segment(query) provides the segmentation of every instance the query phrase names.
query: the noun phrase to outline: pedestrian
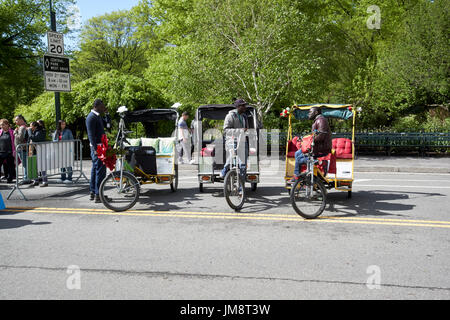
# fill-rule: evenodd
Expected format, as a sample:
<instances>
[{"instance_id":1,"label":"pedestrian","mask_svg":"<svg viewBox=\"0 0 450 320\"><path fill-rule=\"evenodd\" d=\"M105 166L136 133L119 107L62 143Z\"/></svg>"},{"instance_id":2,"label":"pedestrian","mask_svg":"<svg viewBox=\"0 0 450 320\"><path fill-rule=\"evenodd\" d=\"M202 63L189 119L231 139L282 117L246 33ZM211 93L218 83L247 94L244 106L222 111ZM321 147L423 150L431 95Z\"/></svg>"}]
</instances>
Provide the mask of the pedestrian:
<instances>
[{"instance_id":1,"label":"pedestrian","mask_svg":"<svg viewBox=\"0 0 450 320\"><path fill-rule=\"evenodd\" d=\"M24 173L23 174L23 181L19 184L30 184L31 182L28 177L27 168L27 162L28 148L25 144L29 143L29 133L27 124L24 116L19 114L15 117L14 122L15 120L16 127L14 131L14 142L16 147L20 146L17 151L18 151L18 157L22 164Z\"/></svg>"},{"instance_id":2,"label":"pedestrian","mask_svg":"<svg viewBox=\"0 0 450 320\"><path fill-rule=\"evenodd\" d=\"M93 104L93 108L86 119L86 126L90 144L92 164L90 184L90 200L95 200L95 204L101 202L99 195L99 188L106 175L106 167L102 161L97 157L97 146L102 144L102 137L105 133L103 119L101 115L107 110L102 100L96 99Z\"/></svg>"},{"instance_id":3,"label":"pedestrian","mask_svg":"<svg viewBox=\"0 0 450 320\"><path fill-rule=\"evenodd\" d=\"M183 112L183 113L178 122L178 138L180 147L179 162L179 163L183 164L183 154L187 157L189 163L193 165L194 162L191 157L191 147L190 149L191 141L190 134L188 125L187 124L187 120L189 119L189 115L188 112ZM184 152L182 153L181 154L181 150Z\"/></svg>"},{"instance_id":4,"label":"pedestrian","mask_svg":"<svg viewBox=\"0 0 450 320\"><path fill-rule=\"evenodd\" d=\"M59 120L57 129L53 134L52 140L55 142L69 140L75 140L71 131L67 126L66 121L62 120ZM72 171L73 171L72 167L68 167L66 168L61 168L61 179L58 180L58 183L71 184L73 183L72 178ZM67 171L67 176L66 174Z\"/></svg>"},{"instance_id":5,"label":"pedestrian","mask_svg":"<svg viewBox=\"0 0 450 320\"><path fill-rule=\"evenodd\" d=\"M46 132L45 127L42 126L43 122L42 119L40 122L36 121L32 122L31 125L31 131L29 139L30 144L44 142L47 140L46 137ZM48 180L46 172L46 170L44 170L40 172L42 183L39 187L48 187ZM29 157L37 154L37 151L35 145L30 145L29 153ZM33 181L33 186L38 186L39 184L39 178Z\"/></svg>"},{"instance_id":6,"label":"pedestrian","mask_svg":"<svg viewBox=\"0 0 450 320\"><path fill-rule=\"evenodd\" d=\"M14 131L10 127L9 121L5 119L1 119L0 122L0 163L4 169L5 176L7 180L7 183L12 183L15 173L15 156L16 152L14 140L15 140L14 135Z\"/></svg>"}]
</instances>

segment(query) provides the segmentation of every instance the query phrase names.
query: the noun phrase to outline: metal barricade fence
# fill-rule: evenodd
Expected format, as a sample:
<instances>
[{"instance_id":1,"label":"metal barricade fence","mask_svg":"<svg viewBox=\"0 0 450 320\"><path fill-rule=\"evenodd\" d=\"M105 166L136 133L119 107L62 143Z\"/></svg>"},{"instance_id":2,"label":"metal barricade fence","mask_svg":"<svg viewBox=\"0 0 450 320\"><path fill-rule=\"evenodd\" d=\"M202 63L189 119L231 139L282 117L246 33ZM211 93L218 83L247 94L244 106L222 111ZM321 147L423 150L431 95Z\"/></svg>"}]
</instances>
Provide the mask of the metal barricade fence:
<instances>
[{"instance_id":1,"label":"metal barricade fence","mask_svg":"<svg viewBox=\"0 0 450 320\"><path fill-rule=\"evenodd\" d=\"M74 178L73 182L76 184L82 178L89 180L83 172L83 164L82 162L83 148L81 140L66 140L62 141L52 142L30 143L22 144L16 146L15 164L16 176L16 184L8 195L7 199L9 200L13 193L17 190L25 201L27 200L20 187L33 179L36 180L44 177L49 178L59 176L65 174L67 178L69 174Z\"/></svg>"}]
</instances>

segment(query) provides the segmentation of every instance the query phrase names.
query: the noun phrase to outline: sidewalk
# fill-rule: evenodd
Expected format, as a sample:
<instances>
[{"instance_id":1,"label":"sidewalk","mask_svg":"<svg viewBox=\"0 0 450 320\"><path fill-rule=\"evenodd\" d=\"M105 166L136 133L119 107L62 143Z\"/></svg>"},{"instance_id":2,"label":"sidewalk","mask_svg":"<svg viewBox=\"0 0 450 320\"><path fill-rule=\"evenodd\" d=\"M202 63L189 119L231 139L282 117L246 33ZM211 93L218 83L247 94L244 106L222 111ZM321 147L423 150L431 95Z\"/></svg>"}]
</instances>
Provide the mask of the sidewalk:
<instances>
[{"instance_id":1,"label":"sidewalk","mask_svg":"<svg viewBox=\"0 0 450 320\"><path fill-rule=\"evenodd\" d=\"M355 161L355 172L398 172L421 173L450 173L450 157L398 157L376 156L360 156Z\"/></svg>"}]
</instances>

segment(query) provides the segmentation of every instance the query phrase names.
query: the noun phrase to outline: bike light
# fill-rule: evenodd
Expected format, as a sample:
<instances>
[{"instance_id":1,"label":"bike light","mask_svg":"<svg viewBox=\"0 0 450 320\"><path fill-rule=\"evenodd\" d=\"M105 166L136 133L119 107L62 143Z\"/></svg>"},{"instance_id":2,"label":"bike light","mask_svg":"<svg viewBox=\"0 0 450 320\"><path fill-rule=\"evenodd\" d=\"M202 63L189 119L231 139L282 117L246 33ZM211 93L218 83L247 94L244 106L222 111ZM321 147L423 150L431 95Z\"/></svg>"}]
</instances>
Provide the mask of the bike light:
<instances>
[{"instance_id":1,"label":"bike light","mask_svg":"<svg viewBox=\"0 0 450 320\"><path fill-rule=\"evenodd\" d=\"M164 181L168 181L171 179L168 177L161 177L161 180Z\"/></svg>"},{"instance_id":2,"label":"bike light","mask_svg":"<svg viewBox=\"0 0 450 320\"><path fill-rule=\"evenodd\" d=\"M257 176L253 175L247 177L249 178L247 179L252 180L257 180Z\"/></svg>"},{"instance_id":3,"label":"bike light","mask_svg":"<svg viewBox=\"0 0 450 320\"><path fill-rule=\"evenodd\" d=\"M209 181L210 179L210 177L208 176L202 176L201 180L202 179L204 181Z\"/></svg>"}]
</instances>

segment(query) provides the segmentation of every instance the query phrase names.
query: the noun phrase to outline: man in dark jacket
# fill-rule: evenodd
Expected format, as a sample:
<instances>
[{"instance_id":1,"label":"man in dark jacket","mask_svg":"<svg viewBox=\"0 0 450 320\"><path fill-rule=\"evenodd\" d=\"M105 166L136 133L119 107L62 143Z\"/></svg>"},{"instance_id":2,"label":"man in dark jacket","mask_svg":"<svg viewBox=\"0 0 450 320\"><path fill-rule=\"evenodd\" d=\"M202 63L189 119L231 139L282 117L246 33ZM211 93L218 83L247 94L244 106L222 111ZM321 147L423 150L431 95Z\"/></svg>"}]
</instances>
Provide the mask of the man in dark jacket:
<instances>
[{"instance_id":1,"label":"man in dark jacket","mask_svg":"<svg viewBox=\"0 0 450 320\"><path fill-rule=\"evenodd\" d=\"M331 130L327 119L322 115L321 108L317 107L312 107L309 112L308 116L309 120L314 120L312 127L312 131L313 133L317 132L314 139L313 156L316 158L324 157L331 153L332 145L332 139ZM298 178L300 174L300 169L302 164L306 163L307 157L303 154L301 148L296 152L295 157L296 160L295 165L294 176L291 182L295 182Z\"/></svg>"},{"instance_id":2,"label":"man in dark jacket","mask_svg":"<svg viewBox=\"0 0 450 320\"><path fill-rule=\"evenodd\" d=\"M47 141L47 136L45 128L43 124L43 123L42 119L41 122L37 121L32 122L30 128L32 129L29 133L29 142L32 143L39 143ZM39 187L47 187L48 185L48 180L47 176L46 171L42 171L40 172L42 179L42 183ZM37 147L35 145L31 145L30 148L30 156L35 155L36 155L37 151ZM38 186L39 184L39 179L37 179L32 182L34 186Z\"/></svg>"},{"instance_id":3,"label":"man in dark jacket","mask_svg":"<svg viewBox=\"0 0 450 320\"><path fill-rule=\"evenodd\" d=\"M105 112L106 109L104 104L101 99L96 99L93 104L93 108L89 114L86 119L86 126L90 145L92 164L90 184L90 200L95 200L95 203L100 203L99 190L100 185L106 175L106 168L102 161L98 158L97 153L97 146L102 144L101 138L105 134L104 127L104 122L101 114Z\"/></svg>"}]
</instances>

